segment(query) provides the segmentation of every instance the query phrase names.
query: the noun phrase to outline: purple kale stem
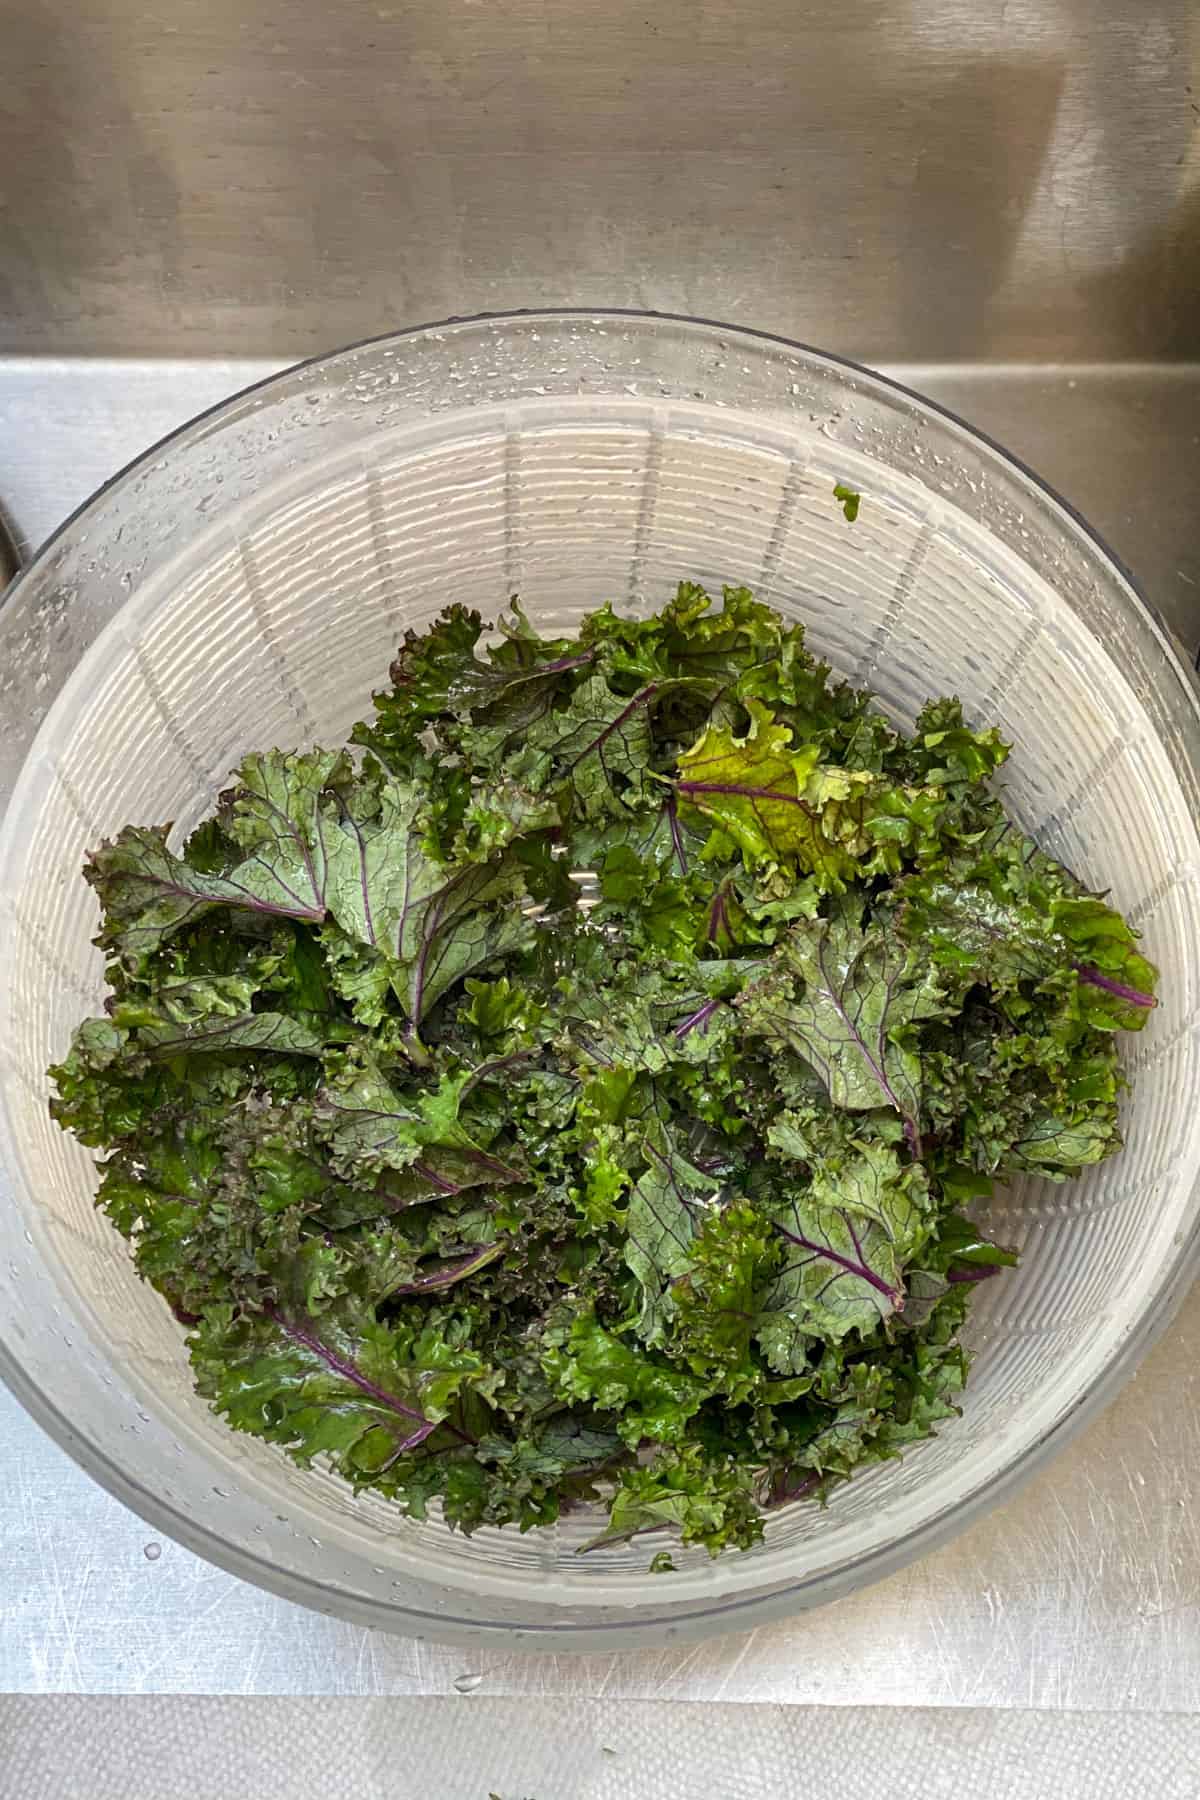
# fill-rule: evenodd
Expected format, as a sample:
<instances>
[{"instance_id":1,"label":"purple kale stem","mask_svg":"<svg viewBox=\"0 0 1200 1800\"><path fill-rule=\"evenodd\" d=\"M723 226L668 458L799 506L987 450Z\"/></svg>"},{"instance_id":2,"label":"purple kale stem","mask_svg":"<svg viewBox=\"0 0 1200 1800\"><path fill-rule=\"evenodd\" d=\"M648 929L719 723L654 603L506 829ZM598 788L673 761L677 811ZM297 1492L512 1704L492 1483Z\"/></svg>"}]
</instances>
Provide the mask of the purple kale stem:
<instances>
[{"instance_id":1,"label":"purple kale stem","mask_svg":"<svg viewBox=\"0 0 1200 1800\"><path fill-rule=\"evenodd\" d=\"M373 947L377 946L377 939L374 926L367 869L367 856L366 841L360 827L347 811L345 817L351 826L358 844L360 859L360 892L363 910L364 923L368 942Z\"/></svg>"},{"instance_id":2,"label":"purple kale stem","mask_svg":"<svg viewBox=\"0 0 1200 1800\"><path fill-rule=\"evenodd\" d=\"M476 1149L467 1149L462 1152L467 1160L495 1175L498 1181L519 1181L522 1177L521 1171L508 1165L484 1152Z\"/></svg>"},{"instance_id":3,"label":"purple kale stem","mask_svg":"<svg viewBox=\"0 0 1200 1800\"><path fill-rule=\"evenodd\" d=\"M324 919L326 910L323 905L318 909L309 906L280 880L279 885L296 900L296 907L284 907L253 896L230 876L220 877L237 889L240 896L236 902L225 900L225 904L235 904L248 910L283 917L296 917L318 922ZM155 885L173 896L208 905L223 903L181 884L165 880L156 880Z\"/></svg>"},{"instance_id":4,"label":"purple kale stem","mask_svg":"<svg viewBox=\"0 0 1200 1800\"><path fill-rule=\"evenodd\" d=\"M705 1027L715 1011L722 1003L720 999L713 998L674 1028L674 1034L678 1039L686 1036L692 1029Z\"/></svg>"},{"instance_id":5,"label":"purple kale stem","mask_svg":"<svg viewBox=\"0 0 1200 1800\"><path fill-rule=\"evenodd\" d=\"M532 1050L523 1050L479 1064L473 1069L464 1085L460 1098L464 1096L480 1083L490 1078L505 1068L528 1061L536 1053Z\"/></svg>"},{"instance_id":6,"label":"purple kale stem","mask_svg":"<svg viewBox=\"0 0 1200 1800\"><path fill-rule=\"evenodd\" d=\"M681 875L686 875L688 871L687 857L678 822L678 814L675 796L671 795L666 803L672 840Z\"/></svg>"},{"instance_id":7,"label":"purple kale stem","mask_svg":"<svg viewBox=\"0 0 1200 1800\"><path fill-rule=\"evenodd\" d=\"M626 1543L636 1538L659 1533L670 1529L668 1523L645 1526L625 1531L618 1531L599 1537L580 1547L576 1554L580 1555Z\"/></svg>"},{"instance_id":8,"label":"purple kale stem","mask_svg":"<svg viewBox=\"0 0 1200 1800\"><path fill-rule=\"evenodd\" d=\"M315 905L319 905L320 911L318 916L323 917L325 910L325 881L318 879L309 844L302 833L284 810L280 808L263 793L255 793L256 797L279 819L284 829L297 845L313 891ZM276 878L288 893L293 893L276 873ZM320 828L318 814L317 830L319 834ZM263 860L256 855L252 860Z\"/></svg>"},{"instance_id":9,"label":"purple kale stem","mask_svg":"<svg viewBox=\"0 0 1200 1800\"><path fill-rule=\"evenodd\" d=\"M710 904L706 920L705 933L707 941L715 945L718 941L718 932L723 928L728 932L726 897L729 881L728 876L718 884Z\"/></svg>"},{"instance_id":10,"label":"purple kale stem","mask_svg":"<svg viewBox=\"0 0 1200 1800\"><path fill-rule=\"evenodd\" d=\"M921 1162L923 1151L917 1121L906 1112L888 1078L884 1064L885 1051L881 1040L879 1058L873 1056L864 1038L846 1008L826 964L825 957L828 938L823 935L817 954L818 964L825 979L825 987L831 1001L861 1052L879 1086L902 1120L905 1138L915 1159Z\"/></svg>"},{"instance_id":11,"label":"purple kale stem","mask_svg":"<svg viewBox=\"0 0 1200 1800\"><path fill-rule=\"evenodd\" d=\"M903 1311L904 1295L892 1287L863 1261L856 1262L844 1256L827 1246L816 1243L776 1223L774 1228L784 1237L798 1246L826 1259L850 1273L859 1276L887 1297L896 1311Z\"/></svg>"},{"instance_id":12,"label":"purple kale stem","mask_svg":"<svg viewBox=\"0 0 1200 1800\"><path fill-rule=\"evenodd\" d=\"M528 672L533 675L543 675L564 672L589 664L594 660L595 652L590 651L579 655L560 658L556 661L531 668Z\"/></svg>"},{"instance_id":13,"label":"purple kale stem","mask_svg":"<svg viewBox=\"0 0 1200 1800\"><path fill-rule=\"evenodd\" d=\"M503 1253L504 1244L493 1244L475 1246L471 1252L458 1261L443 1268L391 1289L387 1297L392 1298L403 1295L431 1292L450 1286L488 1264Z\"/></svg>"},{"instance_id":14,"label":"purple kale stem","mask_svg":"<svg viewBox=\"0 0 1200 1800\"><path fill-rule=\"evenodd\" d=\"M447 1180L427 1164L417 1161L411 1165L412 1172L421 1178L426 1180L444 1194L452 1196L460 1194L463 1190L461 1186Z\"/></svg>"},{"instance_id":15,"label":"purple kale stem","mask_svg":"<svg viewBox=\"0 0 1200 1800\"><path fill-rule=\"evenodd\" d=\"M683 780L675 782L676 792L683 794L725 794L759 800L765 799L794 805L804 811L811 813L811 808L797 797L778 790L744 783L729 783Z\"/></svg>"},{"instance_id":16,"label":"purple kale stem","mask_svg":"<svg viewBox=\"0 0 1200 1800\"><path fill-rule=\"evenodd\" d=\"M339 1356L314 1333L307 1330L275 1308L267 1307L267 1314L289 1338L310 1350L336 1374L400 1416L416 1422L418 1430L405 1440L401 1448L408 1448L420 1443L442 1423L465 1443L475 1443L474 1439L446 1421L431 1421L370 1380L351 1362Z\"/></svg>"},{"instance_id":17,"label":"purple kale stem","mask_svg":"<svg viewBox=\"0 0 1200 1800\"><path fill-rule=\"evenodd\" d=\"M657 692L660 684L656 681L650 683L631 698L627 705L590 741L568 766L573 769L588 755L599 749L626 720L641 706L647 703Z\"/></svg>"},{"instance_id":18,"label":"purple kale stem","mask_svg":"<svg viewBox=\"0 0 1200 1800\"><path fill-rule=\"evenodd\" d=\"M803 1498L818 1488L822 1479L819 1473L809 1472L793 1485L787 1485L785 1477L783 1486L773 1485L769 1499L765 1502L769 1508L778 1507Z\"/></svg>"},{"instance_id":19,"label":"purple kale stem","mask_svg":"<svg viewBox=\"0 0 1200 1800\"><path fill-rule=\"evenodd\" d=\"M988 1279L1000 1273L1001 1264L980 1264L978 1265L960 1265L947 1270L946 1280L951 1283L972 1283Z\"/></svg>"},{"instance_id":20,"label":"purple kale stem","mask_svg":"<svg viewBox=\"0 0 1200 1800\"><path fill-rule=\"evenodd\" d=\"M1156 997L1105 976L1094 966L1075 964L1076 971L1081 981L1106 991L1129 1003L1149 1010L1157 1006L1158 1002Z\"/></svg>"}]
</instances>

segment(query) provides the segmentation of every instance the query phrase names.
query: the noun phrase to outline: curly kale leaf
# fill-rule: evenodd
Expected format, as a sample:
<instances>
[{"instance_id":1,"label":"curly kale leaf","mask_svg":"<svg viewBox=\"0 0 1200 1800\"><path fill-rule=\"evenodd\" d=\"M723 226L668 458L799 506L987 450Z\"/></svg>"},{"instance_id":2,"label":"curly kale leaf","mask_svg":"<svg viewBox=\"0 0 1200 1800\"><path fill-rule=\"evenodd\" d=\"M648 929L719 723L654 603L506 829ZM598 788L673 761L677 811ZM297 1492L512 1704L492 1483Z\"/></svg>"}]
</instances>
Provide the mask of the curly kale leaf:
<instances>
[{"instance_id":1,"label":"curly kale leaf","mask_svg":"<svg viewBox=\"0 0 1200 1800\"><path fill-rule=\"evenodd\" d=\"M866 1143L859 1152L830 1167L815 1167L805 1188L786 1191L768 1203L771 1222L783 1245L782 1262L765 1301L757 1335L773 1367L786 1374L797 1373L805 1366L808 1345L815 1341L838 1342L852 1331L863 1336L904 1307L904 1265L922 1248L932 1229L927 1183L919 1167L902 1167L894 1149Z\"/></svg>"},{"instance_id":2,"label":"curly kale leaf","mask_svg":"<svg viewBox=\"0 0 1200 1800\"><path fill-rule=\"evenodd\" d=\"M860 925L861 903L840 908L833 918L797 922L774 954L765 973L747 986L739 1002L744 1025L749 1034L786 1046L810 1064L825 1083L834 1106L866 1111L884 1103L897 1111L914 1154L921 1155L922 1064L912 1028L945 1012L945 1002L934 973L889 930L878 924Z\"/></svg>"},{"instance_id":3,"label":"curly kale leaf","mask_svg":"<svg viewBox=\"0 0 1200 1800\"><path fill-rule=\"evenodd\" d=\"M729 1048L737 1020L731 1003L755 963L732 960L707 959L664 971L618 968L615 979L601 983L582 981L569 986L557 1011L564 1057L584 1072L605 1067L657 1075L675 1064L710 1064Z\"/></svg>"},{"instance_id":4,"label":"curly kale leaf","mask_svg":"<svg viewBox=\"0 0 1200 1800\"><path fill-rule=\"evenodd\" d=\"M820 745L793 746L791 727L775 723L765 705L749 700L750 730L744 738L735 737L727 726L710 726L697 743L679 757L675 790L681 801L710 817L737 844L748 863L794 861L799 870L813 874L825 891L840 892L859 870L855 852L866 848L862 833L863 809L872 781L871 775L820 763Z\"/></svg>"},{"instance_id":5,"label":"curly kale leaf","mask_svg":"<svg viewBox=\"0 0 1200 1800\"><path fill-rule=\"evenodd\" d=\"M756 1543L770 1508L825 1495L862 1466L895 1456L954 1417L967 1363L958 1337L974 1289L1016 1261L971 1215L996 1178L1029 1172L1063 1181L1119 1148L1117 1031L1151 1018L1157 975L1121 916L1008 824L991 781L1008 751L996 732L968 724L957 700L931 701L907 735L808 653L802 630L736 587L719 604L687 581L654 617L590 613L576 638L542 638L515 602L493 632L461 605L405 639L354 756L334 749L247 757L216 812L177 850L167 828L129 827L90 859L112 994L53 1069L52 1114L99 1156L98 1203L188 1334L198 1388L233 1425L453 1529L547 1526L573 1506L607 1509L595 1549L645 1532L719 1552Z\"/></svg>"},{"instance_id":6,"label":"curly kale leaf","mask_svg":"<svg viewBox=\"0 0 1200 1800\"><path fill-rule=\"evenodd\" d=\"M335 1072L318 1097L318 1111L327 1131L333 1165L349 1174L361 1169L410 1171L429 1187L447 1193L484 1183L519 1181L522 1170L477 1142L463 1111L464 1095L471 1081L470 1073L443 1077L437 1088L399 1094L371 1063L359 1068L351 1064Z\"/></svg>"},{"instance_id":7,"label":"curly kale leaf","mask_svg":"<svg viewBox=\"0 0 1200 1800\"><path fill-rule=\"evenodd\" d=\"M685 1271L671 1286L672 1314L670 1333L673 1348L693 1372L710 1380L728 1404L773 1404L794 1398L807 1387L807 1379L785 1385L767 1378L753 1346L763 1299L781 1258L782 1240L759 1208L744 1198L734 1198L706 1213L692 1243Z\"/></svg>"},{"instance_id":8,"label":"curly kale leaf","mask_svg":"<svg viewBox=\"0 0 1200 1800\"><path fill-rule=\"evenodd\" d=\"M186 846L182 858L167 850L168 828L128 827L90 858L84 874L96 891L106 918L101 943L136 964L163 947L168 939L215 908L242 908L251 913L317 923L325 916L330 798L350 783L351 766L344 752L317 752L294 756L275 751L246 758L238 772L238 784L223 799L219 831Z\"/></svg>"},{"instance_id":9,"label":"curly kale leaf","mask_svg":"<svg viewBox=\"0 0 1200 1800\"><path fill-rule=\"evenodd\" d=\"M651 680L629 695L614 691L604 673L594 672L581 681L563 706L527 728L510 758L510 773L518 783L534 792L561 790L582 819L596 820L638 809L658 797L650 777L655 759L655 719L662 708L689 698L706 711L713 684L701 678L677 677Z\"/></svg>"},{"instance_id":10,"label":"curly kale leaf","mask_svg":"<svg viewBox=\"0 0 1200 1800\"><path fill-rule=\"evenodd\" d=\"M413 1450L435 1434L461 1444L474 1441L463 1423L463 1399L473 1391L486 1398L499 1380L476 1351L457 1340L462 1334L439 1324L383 1326L369 1313L357 1316L347 1308L322 1312L319 1318L275 1308L256 1316L235 1316L228 1307L213 1307L196 1330L189 1345L198 1388L235 1427L285 1445L298 1460L308 1464L318 1453L331 1457L341 1472L357 1483L368 1480L403 1452Z\"/></svg>"},{"instance_id":11,"label":"curly kale leaf","mask_svg":"<svg viewBox=\"0 0 1200 1800\"><path fill-rule=\"evenodd\" d=\"M339 827L328 834L328 906L339 928L378 956L409 1018L417 1026L446 991L466 975L529 944L534 928L522 912L525 890L520 866L504 856L450 869L429 855L423 835L421 798L389 782L361 808L345 807Z\"/></svg>"},{"instance_id":12,"label":"curly kale leaf","mask_svg":"<svg viewBox=\"0 0 1200 1800\"><path fill-rule=\"evenodd\" d=\"M621 680L634 685L665 677L705 677L723 685L736 683L756 669L772 667L784 653L790 662L812 669L812 661L803 650L803 627L787 623L743 587L724 587L721 610L714 611L711 596L697 583L684 581L661 611L649 619L623 619L609 604L590 614L581 624L580 641Z\"/></svg>"},{"instance_id":13,"label":"curly kale leaf","mask_svg":"<svg viewBox=\"0 0 1200 1800\"><path fill-rule=\"evenodd\" d=\"M409 631L391 669L391 688L375 695L375 719L354 728L352 740L366 747L392 775L412 774L424 764L420 738L430 727L444 729L452 739L461 725L482 720L491 731L493 752L547 711L560 688L569 687L573 672L587 666L592 656L563 640L541 640L515 603L511 619L500 620L505 641L489 646L484 660L477 653L484 626L480 615L459 605L450 606L426 632Z\"/></svg>"},{"instance_id":14,"label":"curly kale leaf","mask_svg":"<svg viewBox=\"0 0 1200 1800\"><path fill-rule=\"evenodd\" d=\"M1142 1029L1155 1005L1156 970L1139 951L1137 934L1099 897L1081 892L1074 879L1011 830L993 833L971 852L961 853L942 870L913 875L898 883L892 898L902 936L963 986L984 985L1003 1000L1060 974L1074 973L1077 981L1069 986L1081 1022L1096 1030Z\"/></svg>"},{"instance_id":15,"label":"curly kale leaf","mask_svg":"<svg viewBox=\"0 0 1200 1800\"><path fill-rule=\"evenodd\" d=\"M137 1046L153 1057L168 1057L200 1051L217 1052L256 1050L321 1058L335 1032L330 1029L330 1022L317 1015L296 1015L265 1011L226 1016L211 1016L189 1024L162 1023L142 1025L137 1034Z\"/></svg>"},{"instance_id":16,"label":"curly kale leaf","mask_svg":"<svg viewBox=\"0 0 1200 1800\"><path fill-rule=\"evenodd\" d=\"M965 725L962 704L955 698L943 698L929 702L918 716L912 737L892 736L881 765L890 778L903 786L936 786L960 797L988 780L1006 761L1010 749L995 728L976 730ZM984 789L989 808L995 808L995 798Z\"/></svg>"},{"instance_id":17,"label":"curly kale leaf","mask_svg":"<svg viewBox=\"0 0 1200 1800\"><path fill-rule=\"evenodd\" d=\"M1074 980L1066 994L1052 992L1025 1004L1018 1022L1005 1019L985 998L970 998L959 1018L930 1030L923 1045L924 1099L945 1156L990 1177L1032 1169L1058 1181L1120 1147L1117 1113L1120 1072L1112 1033L1082 1025L1074 1001Z\"/></svg>"},{"instance_id":18,"label":"curly kale leaf","mask_svg":"<svg viewBox=\"0 0 1200 1800\"><path fill-rule=\"evenodd\" d=\"M647 1164L632 1192L625 1215L625 1262L638 1281L643 1298L636 1329L645 1342L654 1343L662 1339L665 1321L674 1310L670 1282L690 1269L694 1241L718 1199L719 1183L692 1164L671 1143L661 1149L647 1138L640 1147Z\"/></svg>"},{"instance_id":19,"label":"curly kale leaf","mask_svg":"<svg viewBox=\"0 0 1200 1800\"><path fill-rule=\"evenodd\" d=\"M608 1415L624 1443L634 1449L644 1438L663 1443L678 1443L689 1423L711 1391L711 1386L664 1356L604 1327L587 1308L563 1323L556 1323L546 1332L542 1366L554 1392L566 1403L590 1402Z\"/></svg>"},{"instance_id":20,"label":"curly kale leaf","mask_svg":"<svg viewBox=\"0 0 1200 1800\"><path fill-rule=\"evenodd\" d=\"M603 1533L583 1548L585 1552L622 1542L636 1535L669 1529L684 1545L700 1544L714 1557L730 1546L748 1549L762 1540L763 1518L756 1501L754 1473L728 1456L714 1456L698 1443L657 1455L649 1466L622 1469L611 1504L609 1524Z\"/></svg>"}]
</instances>

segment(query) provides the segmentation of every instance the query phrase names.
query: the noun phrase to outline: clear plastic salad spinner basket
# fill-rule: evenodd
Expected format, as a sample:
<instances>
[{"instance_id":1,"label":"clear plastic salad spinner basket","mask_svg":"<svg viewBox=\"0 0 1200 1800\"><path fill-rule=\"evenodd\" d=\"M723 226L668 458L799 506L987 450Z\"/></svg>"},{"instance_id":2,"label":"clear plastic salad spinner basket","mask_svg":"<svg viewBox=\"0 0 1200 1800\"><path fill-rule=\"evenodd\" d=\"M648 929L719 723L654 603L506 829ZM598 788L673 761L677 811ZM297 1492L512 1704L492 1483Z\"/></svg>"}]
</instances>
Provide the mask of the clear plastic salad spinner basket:
<instances>
[{"instance_id":1,"label":"clear plastic salad spinner basket","mask_svg":"<svg viewBox=\"0 0 1200 1800\"><path fill-rule=\"evenodd\" d=\"M230 400L146 454L69 521L9 592L0 631L0 1370L38 1419L99 1480L159 1527L225 1567L305 1604L410 1635L593 1651L737 1629L843 1594L941 1542L1035 1470L1131 1369L1183 1293L1196 1264L1200 954L1196 695L1168 637L1094 533L1036 478L959 421L870 373L784 341L700 322L624 314L555 313L459 322L397 334L291 370ZM196 823L249 749L339 742L380 684L401 634L457 600L492 616L515 591L540 627L562 632L606 598L634 613L659 607L680 578L741 585L807 626L810 646L907 724L930 694L958 693L972 721L995 722L1013 743L1006 798L1021 826L1134 919L1162 973L1162 1004L1126 1055L1125 1153L1073 1183L1017 1183L991 1203L988 1225L1024 1251L1020 1270L983 1287L969 1331L976 1359L960 1422L836 1491L827 1509L800 1502L772 1516L763 1546L747 1554L676 1553L677 1574L649 1578L645 1541L578 1558L596 1521L573 1513L553 1529L449 1534L233 1432L193 1394L182 1333L163 1302L134 1276L126 1243L94 1209L91 1156L50 1121L46 1067L103 995L94 898L79 876L84 851L128 821ZM839 481L864 497L852 530L830 496Z\"/></svg>"}]
</instances>

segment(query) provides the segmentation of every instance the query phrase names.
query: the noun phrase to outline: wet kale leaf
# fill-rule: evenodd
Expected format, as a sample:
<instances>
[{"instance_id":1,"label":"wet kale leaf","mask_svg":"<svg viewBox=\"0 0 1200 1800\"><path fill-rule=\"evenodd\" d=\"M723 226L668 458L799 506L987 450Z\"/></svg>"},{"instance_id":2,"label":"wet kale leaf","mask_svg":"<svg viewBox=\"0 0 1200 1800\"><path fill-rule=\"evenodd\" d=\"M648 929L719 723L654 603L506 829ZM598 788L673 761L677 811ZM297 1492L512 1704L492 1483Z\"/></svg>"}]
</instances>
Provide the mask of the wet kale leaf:
<instances>
[{"instance_id":1,"label":"wet kale leaf","mask_svg":"<svg viewBox=\"0 0 1200 1800\"><path fill-rule=\"evenodd\" d=\"M717 1552L758 1542L771 1507L822 1494L866 1463L894 1456L954 1416L967 1365L958 1335L972 1291L1016 1261L970 1215L995 1180L1028 1171L1061 1181L1118 1149L1116 1031L1146 1024L1157 978L1127 923L1008 823L991 781L1007 750L949 699L931 702L908 737L807 652L803 631L736 588L718 605L688 582L650 619L594 611L574 639L542 638L517 606L487 639L480 616L457 606L400 646L390 683L345 750L250 755L214 814L180 847L167 826L129 826L88 860L112 995L53 1070L53 1115L100 1156L99 1203L186 1331L198 1389L233 1425L379 1492L418 1519L436 1502L449 1526L544 1525L581 1503L608 1509L591 1549L652 1532Z\"/></svg>"}]
</instances>

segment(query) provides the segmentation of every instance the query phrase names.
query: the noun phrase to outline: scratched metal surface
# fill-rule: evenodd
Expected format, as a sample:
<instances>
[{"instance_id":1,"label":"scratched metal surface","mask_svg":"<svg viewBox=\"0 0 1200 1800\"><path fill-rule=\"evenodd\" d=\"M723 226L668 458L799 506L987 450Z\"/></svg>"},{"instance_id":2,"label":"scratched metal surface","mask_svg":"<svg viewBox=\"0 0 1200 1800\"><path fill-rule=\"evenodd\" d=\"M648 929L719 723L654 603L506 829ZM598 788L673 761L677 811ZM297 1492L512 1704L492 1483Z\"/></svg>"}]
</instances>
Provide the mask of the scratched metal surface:
<instances>
[{"instance_id":1,"label":"scratched metal surface","mask_svg":"<svg viewBox=\"0 0 1200 1800\"><path fill-rule=\"evenodd\" d=\"M650 306L754 324L878 360L891 345L923 358L1183 357L1197 352L1197 12L1192 0L839 0L609 0L601 7L570 0L342 0L336 9L265 0L38 0L7 9L0 133L0 343L8 352L305 354L414 319L533 305Z\"/></svg>"},{"instance_id":2,"label":"scratched metal surface","mask_svg":"<svg viewBox=\"0 0 1200 1800\"><path fill-rule=\"evenodd\" d=\"M159 1538L90 1480L0 1391L0 1691L116 1693L431 1694L471 1691L511 1695L911 1706L990 1706L1123 1711L1193 1710L1200 1685L1200 1531L1192 1501L1200 1471L1200 1291L1110 1411L1010 1504L919 1565L866 1592L796 1621L681 1649L583 1659L472 1654L376 1635L302 1610L241 1583ZM1109 537L1189 645L1200 639L1200 541L1193 507L1200 467L1200 371L1182 368L1017 370L939 367L905 371L910 380L998 436L1065 491ZM60 363L0 363L0 500L24 543L34 543L120 463L165 430L273 365L262 363Z\"/></svg>"}]
</instances>

